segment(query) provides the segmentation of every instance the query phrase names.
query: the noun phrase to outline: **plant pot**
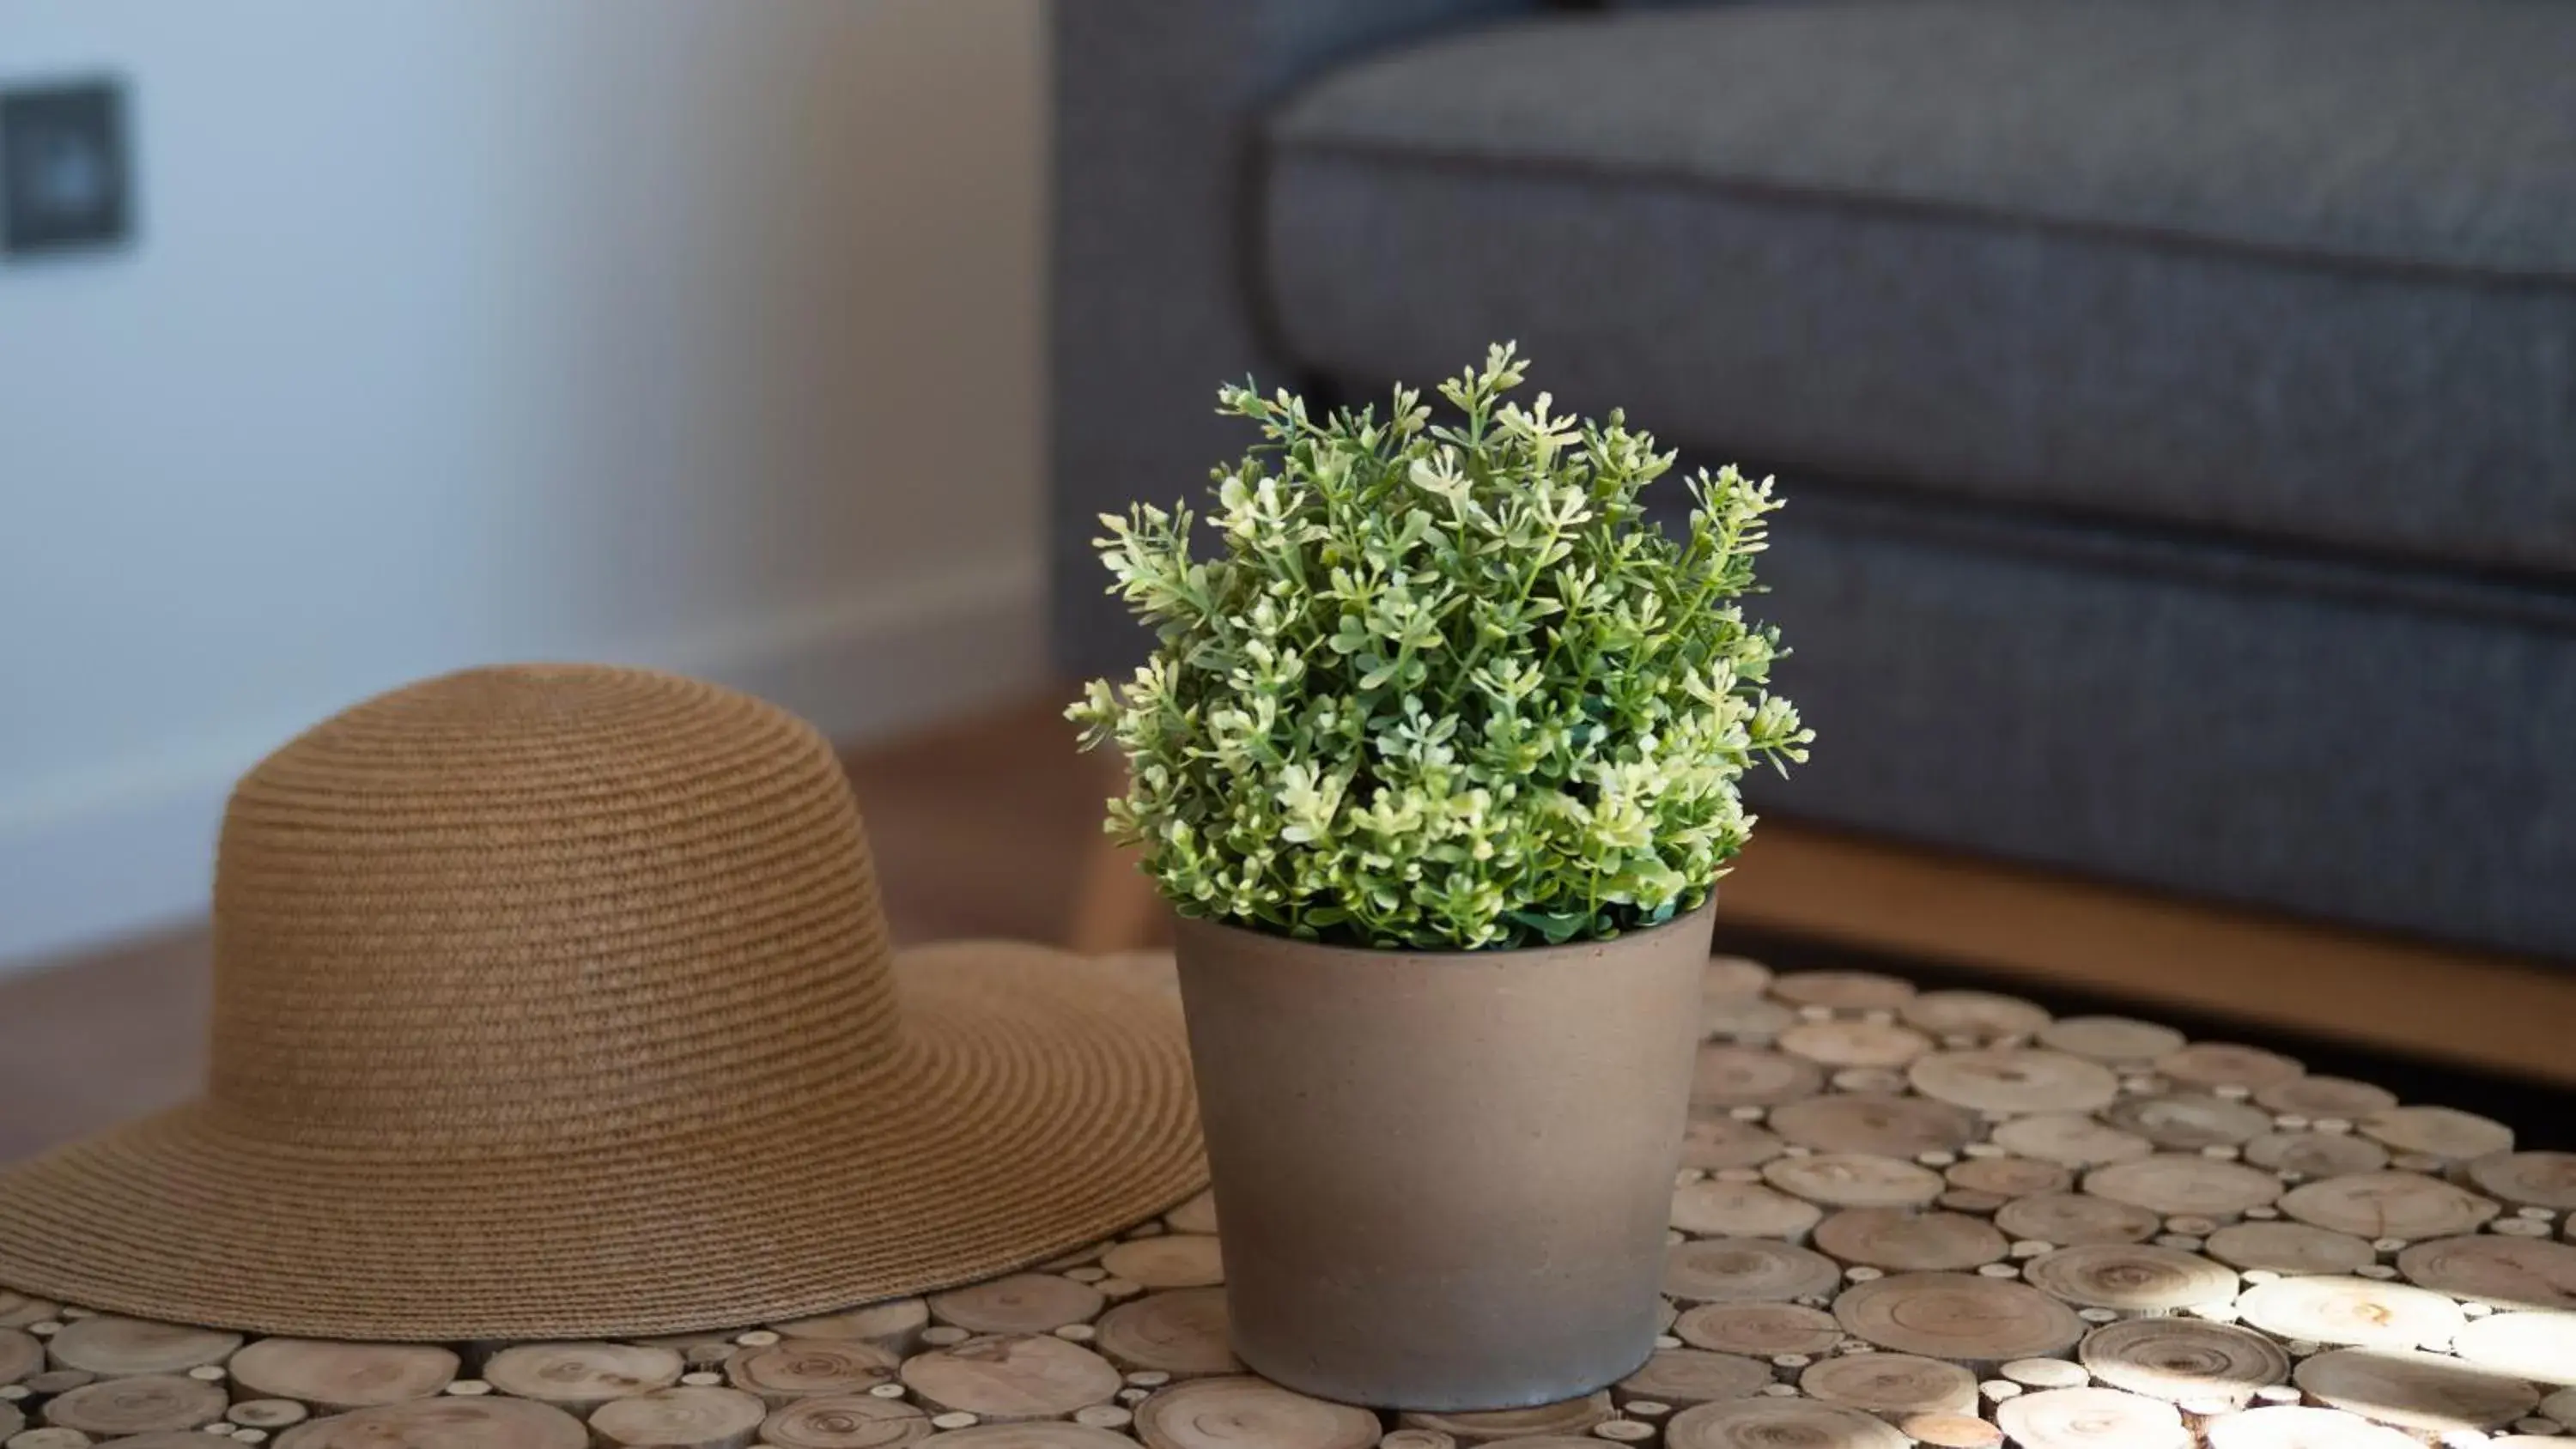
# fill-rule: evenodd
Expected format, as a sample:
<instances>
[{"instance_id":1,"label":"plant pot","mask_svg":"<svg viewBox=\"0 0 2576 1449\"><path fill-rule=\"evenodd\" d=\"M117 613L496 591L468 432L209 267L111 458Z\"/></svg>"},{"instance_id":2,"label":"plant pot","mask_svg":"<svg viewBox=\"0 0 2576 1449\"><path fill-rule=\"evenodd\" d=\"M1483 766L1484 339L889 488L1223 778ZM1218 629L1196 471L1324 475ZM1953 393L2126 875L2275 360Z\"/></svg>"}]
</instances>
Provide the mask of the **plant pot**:
<instances>
[{"instance_id":1,"label":"plant pot","mask_svg":"<svg viewBox=\"0 0 2576 1449\"><path fill-rule=\"evenodd\" d=\"M1712 911L1706 906L1665 926L1606 942L1491 952L1424 953L1327 947L1187 918L1177 923L1177 955L1221 1232L1233 1348L1250 1367L1289 1387L1345 1403L1427 1410L1519 1407L1583 1394L1630 1373L1651 1353L1667 1224L1694 1063Z\"/></svg>"}]
</instances>

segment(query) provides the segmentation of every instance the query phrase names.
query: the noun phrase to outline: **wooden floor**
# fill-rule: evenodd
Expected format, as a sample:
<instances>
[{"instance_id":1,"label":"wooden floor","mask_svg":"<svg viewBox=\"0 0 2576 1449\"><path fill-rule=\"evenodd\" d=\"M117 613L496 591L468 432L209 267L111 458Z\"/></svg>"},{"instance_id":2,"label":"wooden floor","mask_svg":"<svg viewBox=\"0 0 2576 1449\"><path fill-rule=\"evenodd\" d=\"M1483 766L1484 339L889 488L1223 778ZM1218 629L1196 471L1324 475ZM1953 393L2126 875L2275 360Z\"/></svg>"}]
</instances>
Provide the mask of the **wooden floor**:
<instances>
[{"instance_id":1,"label":"wooden floor","mask_svg":"<svg viewBox=\"0 0 2576 1449\"><path fill-rule=\"evenodd\" d=\"M1721 908L1740 923L2003 972L2496 1068L2576 1085L2576 975L2170 900L1842 836L1771 818L1721 893ZM974 935L1066 940L1095 857L1103 768L1077 756L1053 701L1041 701L856 754L848 761L872 837L888 911L899 939L914 942ZM81 958L0 983L0 1161L184 1098L202 1075L207 991L207 936L194 928Z\"/></svg>"}]
</instances>

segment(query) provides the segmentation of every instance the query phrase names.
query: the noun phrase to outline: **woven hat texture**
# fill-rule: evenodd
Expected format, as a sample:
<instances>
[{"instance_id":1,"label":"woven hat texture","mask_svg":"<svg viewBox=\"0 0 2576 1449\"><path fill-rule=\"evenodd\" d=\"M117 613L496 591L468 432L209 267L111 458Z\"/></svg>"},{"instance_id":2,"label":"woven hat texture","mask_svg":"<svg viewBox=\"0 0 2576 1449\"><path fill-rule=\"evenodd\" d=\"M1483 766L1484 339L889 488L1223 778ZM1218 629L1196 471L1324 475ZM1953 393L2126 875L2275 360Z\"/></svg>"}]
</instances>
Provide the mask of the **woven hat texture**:
<instances>
[{"instance_id":1,"label":"woven hat texture","mask_svg":"<svg viewBox=\"0 0 2576 1449\"><path fill-rule=\"evenodd\" d=\"M1184 1198L1205 1180L1177 1005L1114 967L1035 947L981 942L892 951L855 802L827 742L795 717L750 697L670 675L592 666L520 666L449 675L374 698L314 728L257 765L234 790L221 831L214 898L215 1004L210 1081L201 1099L0 1172L0 1286L136 1315L272 1333L408 1339L623 1335L722 1327L810 1314L992 1276L1100 1238Z\"/></svg>"}]
</instances>

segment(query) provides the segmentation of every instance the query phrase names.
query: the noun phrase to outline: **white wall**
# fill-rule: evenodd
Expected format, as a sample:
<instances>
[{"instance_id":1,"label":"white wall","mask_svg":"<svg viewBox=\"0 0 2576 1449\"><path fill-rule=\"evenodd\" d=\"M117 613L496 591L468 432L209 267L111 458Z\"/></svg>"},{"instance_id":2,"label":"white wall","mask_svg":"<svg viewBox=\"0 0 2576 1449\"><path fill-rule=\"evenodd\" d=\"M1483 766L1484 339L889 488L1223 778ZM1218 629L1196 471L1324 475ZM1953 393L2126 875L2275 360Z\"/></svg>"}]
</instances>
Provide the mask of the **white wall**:
<instances>
[{"instance_id":1,"label":"white wall","mask_svg":"<svg viewBox=\"0 0 2576 1449\"><path fill-rule=\"evenodd\" d=\"M384 686L471 662L527 657L623 659L697 671L770 693L842 737L894 728L1039 679L1043 65L1037 0L1 0L0 81L106 68L130 82L141 174L139 247L116 258L0 266L0 966L201 909L214 822L231 777L303 725Z\"/></svg>"}]
</instances>

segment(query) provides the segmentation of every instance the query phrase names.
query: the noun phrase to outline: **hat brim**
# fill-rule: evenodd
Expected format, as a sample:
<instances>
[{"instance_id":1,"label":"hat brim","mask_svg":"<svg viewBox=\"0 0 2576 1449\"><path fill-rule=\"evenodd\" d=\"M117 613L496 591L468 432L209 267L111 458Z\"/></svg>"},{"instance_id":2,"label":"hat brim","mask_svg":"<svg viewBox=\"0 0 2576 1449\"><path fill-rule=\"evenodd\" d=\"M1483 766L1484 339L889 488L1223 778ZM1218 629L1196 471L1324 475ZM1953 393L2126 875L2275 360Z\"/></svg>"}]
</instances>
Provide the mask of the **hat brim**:
<instances>
[{"instance_id":1,"label":"hat brim","mask_svg":"<svg viewBox=\"0 0 2576 1449\"><path fill-rule=\"evenodd\" d=\"M238 1140L196 1102L60 1148L0 1174L0 1286L136 1316L276 1334L362 1339L606 1337L733 1327L825 1313L880 1299L949 1287L1038 1263L1110 1235L1190 1196L1206 1182L1184 1036L1165 961L1097 960L1007 943L957 943L897 954L907 1036L901 1085L854 1109L780 1114L687 1144L639 1140L611 1152L503 1162L364 1163Z\"/></svg>"}]
</instances>

